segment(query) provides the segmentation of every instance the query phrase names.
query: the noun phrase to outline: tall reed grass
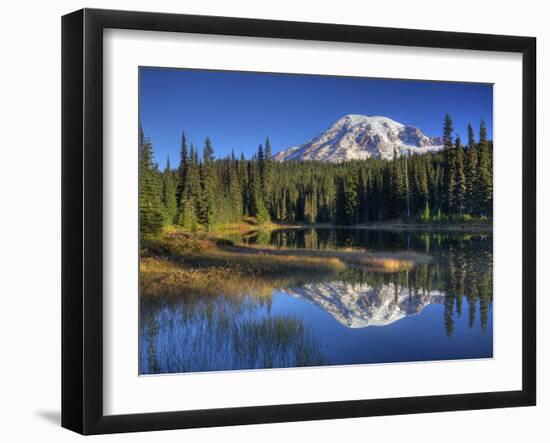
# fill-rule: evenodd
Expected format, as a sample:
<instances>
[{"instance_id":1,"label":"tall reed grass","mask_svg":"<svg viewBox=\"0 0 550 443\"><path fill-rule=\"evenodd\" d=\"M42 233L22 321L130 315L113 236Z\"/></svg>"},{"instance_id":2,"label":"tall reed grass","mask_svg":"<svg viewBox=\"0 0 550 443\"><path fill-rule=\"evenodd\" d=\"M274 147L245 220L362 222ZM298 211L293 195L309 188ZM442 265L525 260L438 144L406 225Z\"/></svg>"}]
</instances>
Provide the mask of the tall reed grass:
<instances>
[{"instance_id":1,"label":"tall reed grass","mask_svg":"<svg viewBox=\"0 0 550 443\"><path fill-rule=\"evenodd\" d=\"M140 374L176 373L221 370L294 367L323 365L327 363L320 343L310 330L306 328L301 320L291 316L260 314L254 307L254 302L250 299L244 300L245 310L242 305L237 308L221 296L215 299L203 300L192 309L187 309L183 303L176 308L166 304L154 308L142 309L142 316L140 335Z\"/></svg>"}]
</instances>

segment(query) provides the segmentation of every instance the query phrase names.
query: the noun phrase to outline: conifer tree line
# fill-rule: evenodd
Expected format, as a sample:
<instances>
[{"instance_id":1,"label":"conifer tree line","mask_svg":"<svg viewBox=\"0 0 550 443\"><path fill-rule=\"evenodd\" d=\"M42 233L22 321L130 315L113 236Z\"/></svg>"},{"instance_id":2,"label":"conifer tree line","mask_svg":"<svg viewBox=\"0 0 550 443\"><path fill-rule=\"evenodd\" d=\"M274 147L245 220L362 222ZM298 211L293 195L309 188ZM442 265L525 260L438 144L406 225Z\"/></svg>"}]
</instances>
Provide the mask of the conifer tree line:
<instances>
[{"instance_id":1,"label":"conifer tree line","mask_svg":"<svg viewBox=\"0 0 550 443\"><path fill-rule=\"evenodd\" d=\"M168 159L162 171L154 161L153 145L140 128L139 142L140 156L140 223L142 234L158 233L164 225L175 224L189 230L208 229L218 224L242 221L243 217L253 217L260 223L271 221L291 223L329 223L341 225L398 220L425 222L459 222L471 219L491 218L493 198L492 182L493 146L487 135L486 124L481 120L477 141L472 126L468 125L468 139L466 145L455 135L451 117L446 114L443 127L443 150L419 155L399 155L395 151L393 160L377 159L355 160L338 163L316 162L277 162L273 160L269 138L259 146L252 158L246 160L242 152L238 158L234 152L223 158L216 158L212 141L207 137L202 147L188 144L184 132L181 137L179 165L175 170Z\"/></svg>"}]
</instances>

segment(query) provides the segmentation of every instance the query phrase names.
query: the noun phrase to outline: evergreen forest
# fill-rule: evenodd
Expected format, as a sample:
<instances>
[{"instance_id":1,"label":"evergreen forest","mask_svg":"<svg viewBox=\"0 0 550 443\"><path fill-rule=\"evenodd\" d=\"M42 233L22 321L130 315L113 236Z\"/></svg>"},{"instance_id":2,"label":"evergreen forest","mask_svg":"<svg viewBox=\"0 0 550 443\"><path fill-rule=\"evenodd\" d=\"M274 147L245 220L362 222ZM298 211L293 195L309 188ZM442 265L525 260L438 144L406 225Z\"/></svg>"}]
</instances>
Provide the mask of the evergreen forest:
<instances>
[{"instance_id":1,"label":"evergreen forest","mask_svg":"<svg viewBox=\"0 0 550 443\"><path fill-rule=\"evenodd\" d=\"M188 142L183 131L179 143L179 164L173 166L168 158L164 167L160 167L155 160L153 143L140 126L139 142L140 162L140 228L143 235L156 235L167 225L177 225L188 231L213 230L217 226L253 218L256 223L353 225L397 221L404 223L466 223L471 222L490 223L492 216L493 194L493 142L488 140L486 125L482 120L475 134L472 124L467 127L468 139L464 142L455 135L451 117L446 114L443 124L443 148L439 151L416 155L399 155L395 152L392 160L370 158L339 163L304 161L277 162L273 160L269 137L260 144L252 158L245 158L243 154L217 158L213 141L208 137L200 147Z\"/></svg>"}]
</instances>

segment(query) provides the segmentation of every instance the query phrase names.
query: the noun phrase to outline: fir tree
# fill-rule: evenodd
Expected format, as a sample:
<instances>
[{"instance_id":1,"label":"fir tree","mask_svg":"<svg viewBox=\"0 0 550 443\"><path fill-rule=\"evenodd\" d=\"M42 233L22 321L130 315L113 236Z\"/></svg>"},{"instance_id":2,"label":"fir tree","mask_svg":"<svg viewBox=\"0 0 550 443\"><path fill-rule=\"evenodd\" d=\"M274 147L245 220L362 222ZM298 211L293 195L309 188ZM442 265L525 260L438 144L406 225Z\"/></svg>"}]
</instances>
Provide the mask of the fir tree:
<instances>
[{"instance_id":1,"label":"fir tree","mask_svg":"<svg viewBox=\"0 0 550 443\"><path fill-rule=\"evenodd\" d=\"M257 155L258 169L260 184L260 196L263 203L265 196L265 157L263 147L261 144L258 146Z\"/></svg>"},{"instance_id":2,"label":"fir tree","mask_svg":"<svg viewBox=\"0 0 550 443\"><path fill-rule=\"evenodd\" d=\"M455 197L456 175L455 164L452 135L454 130L452 120L448 113L447 115L446 113L444 121L443 141L444 159L444 182L446 202L446 210L450 213L456 212Z\"/></svg>"},{"instance_id":3,"label":"fir tree","mask_svg":"<svg viewBox=\"0 0 550 443\"><path fill-rule=\"evenodd\" d=\"M429 188L427 167L424 161L419 166L417 171L418 177L418 182L417 186L419 195L419 208L424 208L424 215L428 214L426 221L429 220Z\"/></svg>"},{"instance_id":4,"label":"fir tree","mask_svg":"<svg viewBox=\"0 0 550 443\"><path fill-rule=\"evenodd\" d=\"M203 224L207 226L210 226L216 223L216 174L214 168L214 149L209 136L205 140L203 155L203 163L200 172L202 193L200 213L200 219Z\"/></svg>"},{"instance_id":5,"label":"fir tree","mask_svg":"<svg viewBox=\"0 0 550 443\"><path fill-rule=\"evenodd\" d=\"M248 166L243 152L241 151L240 157L237 168L238 174L240 181L242 200L243 217L244 216L250 215L248 210L249 206L248 195L249 182L248 175Z\"/></svg>"},{"instance_id":6,"label":"fir tree","mask_svg":"<svg viewBox=\"0 0 550 443\"><path fill-rule=\"evenodd\" d=\"M263 203L261 188L261 181L259 167L259 162L255 156L253 160L248 162L248 187L247 191L248 201L248 214L257 218L259 222L263 222L267 221L269 217Z\"/></svg>"},{"instance_id":7,"label":"fir tree","mask_svg":"<svg viewBox=\"0 0 550 443\"><path fill-rule=\"evenodd\" d=\"M479 208L482 215L491 216L492 214L493 195L492 186L492 166L490 150L486 130L485 122L482 120L480 125L479 138L478 178L479 199L478 197Z\"/></svg>"},{"instance_id":8,"label":"fir tree","mask_svg":"<svg viewBox=\"0 0 550 443\"><path fill-rule=\"evenodd\" d=\"M427 200L425 203L425 207L422 216L422 220L424 223L428 223L430 220L430 212L429 203Z\"/></svg>"},{"instance_id":9,"label":"fir tree","mask_svg":"<svg viewBox=\"0 0 550 443\"><path fill-rule=\"evenodd\" d=\"M184 190L182 196L182 201L178 218L178 222L187 229L192 230L197 230L199 223L199 213L201 198L201 186L199 168L197 161L196 154L193 144L191 144L187 169L187 175Z\"/></svg>"},{"instance_id":10,"label":"fir tree","mask_svg":"<svg viewBox=\"0 0 550 443\"><path fill-rule=\"evenodd\" d=\"M186 176L187 174L187 165L189 160L187 150L187 146L185 134L183 130L182 132L180 150L180 162L178 167L177 176L176 201L179 208L180 206L183 192L184 192Z\"/></svg>"},{"instance_id":11,"label":"fir tree","mask_svg":"<svg viewBox=\"0 0 550 443\"><path fill-rule=\"evenodd\" d=\"M269 137L267 137L265 143L265 160L266 162L271 160L272 155L270 142Z\"/></svg>"},{"instance_id":12,"label":"fir tree","mask_svg":"<svg viewBox=\"0 0 550 443\"><path fill-rule=\"evenodd\" d=\"M405 189L406 211L406 217L409 218L411 214L410 213L410 196L409 175L409 164L408 159L410 155L410 150L409 152L409 156L406 156L404 160L404 177Z\"/></svg>"},{"instance_id":13,"label":"fir tree","mask_svg":"<svg viewBox=\"0 0 550 443\"><path fill-rule=\"evenodd\" d=\"M468 124L468 145L466 153L465 165L466 175L466 200L467 202L466 207L468 212L472 214L476 212L478 207L477 200L478 156L478 152L474 136L474 132L471 124Z\"/></svg>"},{"instance_id":14,"label":"fir tree","mask_svg":"<svg viewBox=\"0 0 550 443\"><path fill-rule=\"evenodd\" d=\"M176 198L176 188L174 182L170 165L169 157L168 156L165 169L162 176L162 202L164 206L165 218L168 224L175 223L176 215L178 210Z\"/></svg>"},{"instance_id":15,"label":"fir tree","mask_svg":"<svg viewBox=\"0 0 550 443\"><path fill-rule=\"evenodd\" d=\"M141 131L140 138L140 197L139 201L140 213L140 231L144 236L157 234L161 231L164 221L164 217L160 195L160 191L158 171L153 161L153 146L150 140L145 138Z\"/></svg>"},{"instance_id":16,"label":"fir tree","mask_svg":"<svg viewBox=\"0 0 550 443\"><path fill-rule=\"evenodd\" d=\"M265 158L262 144L261 143L258 147L257 156L258 165L260 166L260 172L262 175L263 171L263 166Z\"/></svg>"},{"instance_id":17,"label":"fir tree","mask_svg":"<svg viewBox=\"0 0 550 443\"><path fill-rule=\"evenodd\" d=\"M405 199L406 188L402 166L402 163L400 157L398 157L396 149L394 147L393 159L391 167L391 188L390 192L391 198L391 217L397 218L403 215L403 210Z\"/></svg>"},{"instance_id":18,"label":"fir tree","mask_svg":"<svg viewBox=\"0 0 550 443\"><path fill-rule=\"evenodd\" d=\"M346 176L345 174L342 182L343 184L343 190L342 195L343 199L342 206L343 211L342 216L342 224L351 225L357 223L357 217L358 195L357 191L358 185L358 180L357 173L353 167Z\"/></svg>"},{"instance_id":19,"label":"fir tree","mask_svg":"<svg viewBox=\"0 0 550 443\"><path fill-rule=\"evenodd\" d=\"M461 215L464 213L466 205L466 192L467 194L466 178L464 168L464 152L459 135L458 137L457 135L455 148L456 152L454 161L455 161L454 169L455 181L455 196L456 212Z\"/></svg>"},{"instance_id":20,"label":"fir tree","mask_svg":"<svg viewBox=\"0 0 550 443\"><path fill-rule=\"evenodd\" d=\"M239 179L238 166L233 161L229 168L228 197L231 205L232 215L232 221L238 221L242 218L243 214L243 201L241 191L241 184Z\"/></svg>"},{"instance_id":21,"label":"fir tree","mask_svg":"<svg viewBox=\"0 0 550 443\"><path fill-rule=\"evenodd\" d=\"M272 203L272 199L273 173L273 169L271 147L269 138L266 138L265 145L264 161L263 172L263 189L264 205L269 213L273 213Z\"/></svg>"}]
</instances>

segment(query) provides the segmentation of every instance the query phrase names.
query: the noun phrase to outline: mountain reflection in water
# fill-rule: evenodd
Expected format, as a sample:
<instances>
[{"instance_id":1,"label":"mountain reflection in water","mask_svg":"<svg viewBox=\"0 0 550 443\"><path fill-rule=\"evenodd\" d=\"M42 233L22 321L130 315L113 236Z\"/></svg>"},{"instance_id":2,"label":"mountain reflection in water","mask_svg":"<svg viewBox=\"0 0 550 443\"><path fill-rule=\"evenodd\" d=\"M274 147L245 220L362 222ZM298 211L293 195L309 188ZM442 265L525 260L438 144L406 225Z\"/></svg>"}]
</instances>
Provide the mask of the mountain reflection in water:
<instances>
[{"instance_id":1,"label":"mountain reflection in water","mask_svg":"<svg viewBox=\"0 0 550 443\"><path fill-rule=\"evenodd\" d=\"M288 290L289 295L305 299L320 307L335 318L341 324L350 328L362 328L370 326L386 326L405 317L418 314L429 304L443 304L445 297L437 291L419 293L415 293L408 288L401 287L396 284L388 284L375 288L365 284L359 285L337 281L328 283L314 284L308 284L296 289Z\"/></svg>"},{"instance_id":2,"label":"mountain reflection in water","mask_svg":"<svg viewBox=\"0 0 550 443\"><path fill-rule=\"evenodd\" d=\"M140 311L140 374L171 373L241 369L251 369L482 358L491 358L493 354L492 307L492 234L468 233L397 232L344 229L310 229L273 232L270 236L248 236L243 240L249 243L264 243L276 246L313 249L354 248L372 251L410 251L429 255L433 259L407 270L388 272L359 267L348 267L337 274L286 287L274 286L270 293L243 293L239 295L202 296L189 293L175 299L142 299Z\"/></svg>"}]
</instances>

